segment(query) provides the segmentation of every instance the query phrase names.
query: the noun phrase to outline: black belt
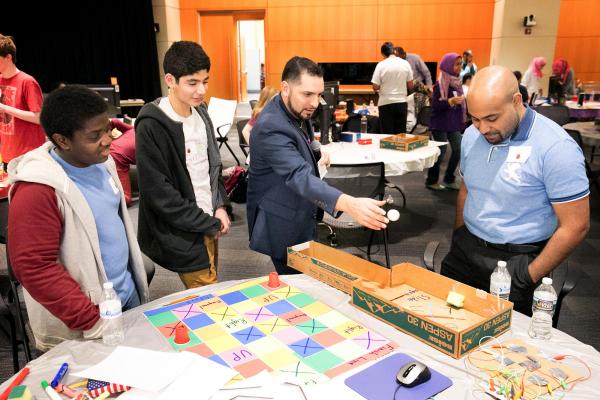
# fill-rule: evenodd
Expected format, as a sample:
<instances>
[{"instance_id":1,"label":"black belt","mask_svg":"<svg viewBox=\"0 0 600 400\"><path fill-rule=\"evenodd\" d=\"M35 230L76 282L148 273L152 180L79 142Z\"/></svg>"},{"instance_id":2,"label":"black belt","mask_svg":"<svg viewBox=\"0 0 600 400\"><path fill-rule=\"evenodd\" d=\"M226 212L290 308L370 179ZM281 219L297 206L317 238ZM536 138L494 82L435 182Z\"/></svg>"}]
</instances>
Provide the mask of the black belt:
<instances>
[{"instance_id":1,"label":"black belt","mask_svg":"<svg viewBox=\"0 0 600 400\"><path fill-rule=\"evenodd\" d=\"M523 254L537 252L541 252L547 243L549 239L541 241L532 243L522 244L510 244L512 243L498 244L489 242L474 235L466 229L469 234L473 237L480 246L484 247L488 247L508 252L515 253L521 253Z\"/></svg>"}]
</instances>

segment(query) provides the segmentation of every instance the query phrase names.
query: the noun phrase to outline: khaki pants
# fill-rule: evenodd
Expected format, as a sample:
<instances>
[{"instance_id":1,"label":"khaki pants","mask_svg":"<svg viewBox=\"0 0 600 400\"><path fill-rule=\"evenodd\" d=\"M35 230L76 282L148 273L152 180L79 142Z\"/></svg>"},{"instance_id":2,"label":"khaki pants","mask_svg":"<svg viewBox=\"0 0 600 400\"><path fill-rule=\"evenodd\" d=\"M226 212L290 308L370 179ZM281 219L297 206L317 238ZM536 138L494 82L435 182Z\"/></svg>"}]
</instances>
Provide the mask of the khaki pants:
<instances>
[{"instance_id":1,"label":"khaki pants","mask_svg":"<svg viewBox=\"0 0 600 400\"><path fill-rule=\"evenodd\" d=\"M204 243L209 257L210 267L202 270L184 273L179 273L179 277L187 289L208 285L217 282L218 245L218 240L204 236Z\"/></svg>"}]
</instances>

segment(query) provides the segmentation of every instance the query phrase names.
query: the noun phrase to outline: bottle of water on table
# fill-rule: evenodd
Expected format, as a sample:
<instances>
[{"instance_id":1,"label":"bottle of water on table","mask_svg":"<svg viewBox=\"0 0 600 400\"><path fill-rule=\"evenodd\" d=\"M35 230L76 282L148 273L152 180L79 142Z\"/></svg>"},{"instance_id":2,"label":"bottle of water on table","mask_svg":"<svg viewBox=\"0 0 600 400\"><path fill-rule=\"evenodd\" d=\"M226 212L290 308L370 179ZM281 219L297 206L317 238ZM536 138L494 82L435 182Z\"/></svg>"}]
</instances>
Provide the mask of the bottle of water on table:
<instances>
[{"instance_id":1,"label":"bottle of water on table","mask_svg":"<svg viewBox=\"0 0 600 400\"><path fill-rule=\"evenodd\" d=\"M552 279L548 277L544 277L540 286L534 291L532 310L533 313L529 329L529 336L533 338L546 340L550 339L552 332L552 320L557 301L557 295L552 285Z\"/></svg>"},{"instance_id":2,"label":"bottle of water on table","mask_svg":"<svg viewBox=\"0 0 600 400\"><path fill-rule=\"evenodd\" d=\"M497 266L494 270L491 276L490 283L490 293L495 296L499 297L507 301L509 298L511 286L511 277L509 272L507 268L507 263L504 261L498 261Z\"/></svg>"},{"instance_id":3,"label":"bottle of water on table","mask_svg":"<svg viewBox=\"0 0 600 400\"><path fill-rule=\"evenodd\" d=\"M119 344L123 341L124 337L122 317L122 308L120 299L113 287L113 282L107 282L103 284L103 291L101 301L99 305L100 312L100 316L104 323L102 339L105 344L113 346Z\"/></svg>"}]
</instances>

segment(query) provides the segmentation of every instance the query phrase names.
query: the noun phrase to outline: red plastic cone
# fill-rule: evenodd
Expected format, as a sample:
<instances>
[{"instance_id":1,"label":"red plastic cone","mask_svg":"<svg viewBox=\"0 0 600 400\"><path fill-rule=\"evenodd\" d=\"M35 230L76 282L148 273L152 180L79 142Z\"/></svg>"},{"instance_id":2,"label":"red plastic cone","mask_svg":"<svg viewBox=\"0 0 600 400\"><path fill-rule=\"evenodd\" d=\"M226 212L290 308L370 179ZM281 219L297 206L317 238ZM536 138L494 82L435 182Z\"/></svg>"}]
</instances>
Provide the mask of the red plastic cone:
<instances>
[{"instance_id":1,"label":"red plastic cone","mask_svg":"<svg viewBox=\"0 0 600 400\"><path fill-rule=\"evenodd\" d=\"M281 286L281 284L279 280L278 273L276 272L270 272L269 277L268 287L275 288Z\"/></svg>"},{"instance_id":2,"label":"red plastic cone","mask_svg":"<svg viewBox=\"0 0 600 400\"><path fill-rule=\"evenodd\" d=\"M184 344L189 342L190 340L188 330L185 325L181 324L176 327L175 336L174 342L177 344Z\"/></svg>"}]
</instances>

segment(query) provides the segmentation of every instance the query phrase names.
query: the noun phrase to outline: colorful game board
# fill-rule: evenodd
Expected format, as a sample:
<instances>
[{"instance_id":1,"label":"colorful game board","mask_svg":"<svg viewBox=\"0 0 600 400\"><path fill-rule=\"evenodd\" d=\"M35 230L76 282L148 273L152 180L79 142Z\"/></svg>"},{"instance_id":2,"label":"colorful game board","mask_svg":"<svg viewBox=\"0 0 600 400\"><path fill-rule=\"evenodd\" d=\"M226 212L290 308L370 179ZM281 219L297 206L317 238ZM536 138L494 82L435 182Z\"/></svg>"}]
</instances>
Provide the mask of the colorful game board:
<instances>
[{"instance_id":1,"label":"colorful game board","mask_svg":"<svg viewBox=\"0 0 600 400\"><path fill-rule=\"evenodd\" d=\"M250 377L265 369L277 375L284 374L293 376L306 384L319 383L363 364L391 353L397 345L299 290L280 281L280 287L269 288L267 276L216 293L193 298L145 312L147 318L169 342L174 349L194 352L238 371L241 379ZM175 330L182 324L187 328L190 340L181 346L175 343Z\"/></svg>"}]
</instances>

